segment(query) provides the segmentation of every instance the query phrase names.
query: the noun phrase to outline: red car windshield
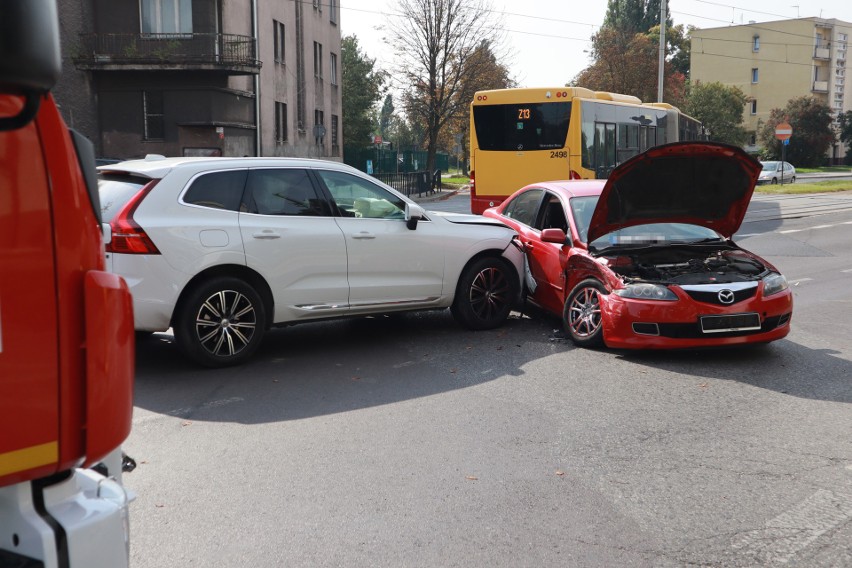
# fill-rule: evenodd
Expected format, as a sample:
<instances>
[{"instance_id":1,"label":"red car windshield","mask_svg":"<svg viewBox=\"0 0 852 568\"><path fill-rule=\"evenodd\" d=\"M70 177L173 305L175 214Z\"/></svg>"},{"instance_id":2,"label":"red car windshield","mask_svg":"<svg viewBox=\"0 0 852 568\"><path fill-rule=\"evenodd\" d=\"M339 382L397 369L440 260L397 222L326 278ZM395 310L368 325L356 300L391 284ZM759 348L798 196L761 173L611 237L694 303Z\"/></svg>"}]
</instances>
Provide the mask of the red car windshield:
<instances>
[{"instance_id":1,"label":"red car windshield","mask_svg":"<svg viewBox=\"0 0 852 568\"><path fill-rule=\"evenodd\" d=\"M682 223L654 223L631 226L609 233L588 244L590 249L601 250L613 247L626 246L643 246L661 244L683 244L724 240L716 231L697 225ZM598 200L597 196L570 198L570 205L580 238L586 243L589 225Z\"/></svg>"}]
</instances>

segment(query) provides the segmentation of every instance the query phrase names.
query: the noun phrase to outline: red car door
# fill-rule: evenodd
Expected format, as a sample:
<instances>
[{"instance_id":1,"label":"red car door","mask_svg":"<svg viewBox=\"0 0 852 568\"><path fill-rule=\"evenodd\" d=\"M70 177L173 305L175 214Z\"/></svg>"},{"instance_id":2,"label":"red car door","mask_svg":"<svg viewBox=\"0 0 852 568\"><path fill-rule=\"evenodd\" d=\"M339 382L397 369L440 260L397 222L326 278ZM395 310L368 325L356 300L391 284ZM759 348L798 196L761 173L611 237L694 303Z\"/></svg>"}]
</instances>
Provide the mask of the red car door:
<instances>
[{"instance_id":1,"label":"red car door","mask_svg":"<svg viewBox=\"0 0 852 568\"><path fill-rule=\"evenodd\" d=\"M559 197L547 191L541 204L541 208L535 222L535 227L528 230L529 234L522 237L528 249L527 257L530 271L536 283L536 288L532 296L534 301L542 307L556 314L561 314L563 309L565 281L565 275L562 267L563 245L559 243L545 242L541 240L541 232L545 229L562 229L566 234L570 234L564 206Z\"/></svg>"}]
</instances>

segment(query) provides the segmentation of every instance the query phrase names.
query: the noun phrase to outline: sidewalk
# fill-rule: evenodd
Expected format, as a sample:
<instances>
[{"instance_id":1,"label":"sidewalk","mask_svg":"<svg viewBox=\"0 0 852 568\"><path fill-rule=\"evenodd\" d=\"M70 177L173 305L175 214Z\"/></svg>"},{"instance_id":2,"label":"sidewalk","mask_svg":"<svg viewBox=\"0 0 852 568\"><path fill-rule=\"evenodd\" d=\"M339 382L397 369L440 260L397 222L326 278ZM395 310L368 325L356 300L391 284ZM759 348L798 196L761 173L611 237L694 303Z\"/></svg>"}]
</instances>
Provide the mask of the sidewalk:
<instances>
[{"instance_id":1,"label":"sidewalk","mask_svg":"<svg viewBox=\"0 0 852 568\"><path fill-rule=\"evenodd\" d=\"M464 193L465 194L469 193L469 186L465 185L458 189L445 189L430 194L426 194L419 196L417 194L409 196L409 198L418 203L427 203L446 200L456 195Z\"/></svg>"}]
</instances>

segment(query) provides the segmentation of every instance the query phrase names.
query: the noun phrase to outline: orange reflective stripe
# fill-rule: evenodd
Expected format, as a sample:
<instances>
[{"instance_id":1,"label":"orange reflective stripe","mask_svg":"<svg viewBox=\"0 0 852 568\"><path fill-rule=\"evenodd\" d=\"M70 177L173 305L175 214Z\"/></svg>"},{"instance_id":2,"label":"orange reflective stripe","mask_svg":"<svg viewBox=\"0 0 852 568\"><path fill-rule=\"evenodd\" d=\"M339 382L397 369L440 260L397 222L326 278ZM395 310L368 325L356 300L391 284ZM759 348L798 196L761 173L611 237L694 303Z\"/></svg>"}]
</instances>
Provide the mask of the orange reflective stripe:
<instances>
[{"instance_id":1,"label":"orange reflective stripe","mask_svg":"<svg viewBox=\"0 0 852 568\"><path fill-rule=\"evenodd\" d=\"M19 472L54 463L58 461L58 442L55 441L5 453L0 454L0 477Z\"/></svg>"}]
</instances>

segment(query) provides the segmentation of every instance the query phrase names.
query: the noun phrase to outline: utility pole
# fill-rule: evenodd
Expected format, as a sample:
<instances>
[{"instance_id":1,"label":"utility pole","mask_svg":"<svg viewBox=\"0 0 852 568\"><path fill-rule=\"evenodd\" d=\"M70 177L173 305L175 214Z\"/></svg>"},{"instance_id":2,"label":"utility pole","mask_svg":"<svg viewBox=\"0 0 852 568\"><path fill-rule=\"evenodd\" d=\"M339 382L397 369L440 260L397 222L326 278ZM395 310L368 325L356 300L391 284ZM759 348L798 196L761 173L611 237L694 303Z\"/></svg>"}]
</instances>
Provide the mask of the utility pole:
<instances>
[{"instance_id":1,"label":"utility pole","mask_svg":"<svg viewBox=\"0 0 852 568\"><path fill-rule=\"evenodd\" d=\"M666 53L665 48L666 42L665 38L666 24L666 8L667 0L661 0L660 21L659 57L658 78L658 85L657 102L663 102L664 73L665 53Z\"/></svg>"}]
</instances>

